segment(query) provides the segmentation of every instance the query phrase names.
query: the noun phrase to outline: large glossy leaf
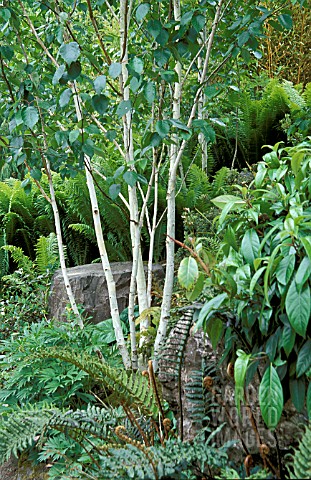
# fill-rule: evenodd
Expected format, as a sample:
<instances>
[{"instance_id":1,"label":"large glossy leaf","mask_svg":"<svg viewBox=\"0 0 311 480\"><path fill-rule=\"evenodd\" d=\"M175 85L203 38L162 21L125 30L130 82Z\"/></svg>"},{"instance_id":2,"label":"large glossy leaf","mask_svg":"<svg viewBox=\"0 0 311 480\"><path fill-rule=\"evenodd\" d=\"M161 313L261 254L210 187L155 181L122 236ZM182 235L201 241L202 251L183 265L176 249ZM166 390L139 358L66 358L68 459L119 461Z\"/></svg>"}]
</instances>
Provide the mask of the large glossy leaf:
<instances>
[{"instance_id":1,"label":"large glossy leaf","mask_svg":"<svg viewBox=\"0 0 311 480\"><path fill-rule=\"evenodd\" d=\"M285 306L287 315L290 323L296 332L303 337L305 337L308 324L310 317L311 304L310 297L310 289L308 285L300 291L298 289L295 280L293 280L289 288L288 292L286 296Z\"/></svg>"},{"instance_id":2,"label":"large glossy leaf","mask_svg":"<svg viewBox=\"0 0 311 480\"><path fill-rule=\"evenodd\" d=\"M178 279L182 287L189 289L195 283L198 278L199 271L198 270L198 266L196 260L192 257L187 257L182 260L179 267L178 272Z\"/></svg>"},{"instance_id":3,"label":"large glossy leaf","mask_svg":"<svg viewBox=\"0 0 311 480\"><path fill-rule=\"evenodd\" d=\"M238 350L237 353L238 356L235 362L234 369L235 391L235 401L236 405L239 415L241 410L241 402L244 401L244 391L245 379L248 366L250 361L251 355L246 353L241 350Z\"/></svg>"},{"instance_id":4,"label":"large glossy leaf","mask_svg":"<svg viewBox=\"0 0 311 480\"><path fill-rule=\"evenodd\" d=\"M282 336L281 344L287 356L290 354L294 346L295 342L296 334L290 324L286 324L283 329Z\"/></svg>"},{"instance_id":5,"label":"large glossy leaf","mask_svg":"<svg viewBox=\"0 0 311 480\"><path fill-rule=\"evenodd\" d=\"M268 428L275 429L280 419L282 413L284 402L283 391L280 379L276 371L271 364L266 370L260 384L259 391L259 400L262 416Z\"/></svg>"},{"instance_id":6,"label":"large glossy leaf","mask_svg":"<svg viewBox=\"0 0 311 480\"><path fill-rule=\"evenodd\" d=\"M300 239L310 260L311 260L311 236L305 236L307 237L303 237Z\"/></svg>"},{"instance_id":7,"label":"large glossy leaf","mask_svg":"<svg viewBox=\"0 0 311 480\"><path fill-rule=\"evenodd\" d=\"M299 377L303 374L308 371L308 370L311 366L311 340L309 339L302 347L300 350L298 355L296 367L297 377Z\"/></svg>"},{"instance_id":8,"label":"large glossy leaf","mask_svg":"<svg viewBox=\"0 0 311 480\"><path fill-rule=\"evenodd\" d=\"M305 393L306 388L304 379L302 378L298 378L300 379L291 379L289 383L291 398L292 401L294 405L298 412L301 412L304 406L305 400Z\"/></svg>"},{"instance_id":9,"label":"large glossy leaf","mask_svg":"<svg viewBox=\"0 0 311 480\"><path fill-rule=\"evenodd\" d=\"M311 420L311 382L309 382L309 384L307 392L307 397L306 401L307 407L307 411L309 419L310 422Z\"/></svg>"},{"instance_id":10,"label":"large glossy leaf","mask_svg":"<svg viewBox=\"0 0 311 480\"><path fill-rule=\"evenodd\" d=\"M223 333L224 329L224 325L223 321L219 318L218 317L215 317L211 318L207 325L206 330L206 332L211 342L212 346L214 350L217 348L219 341Z\"/></svg>"},{"instance_id":11,"label":"large glossy leaf","mask_svg":"<svg viewBox=\"0 0 311 480\"><path fill-rule=\"evenodd\" d=\"M213 298L209 301L205 303L199 315L198 320L196 323L195 330L197 330L202 327L203 323L210 317L212 313L220 307L227 298L228 297L227 293L222 293Z\"/></svg>"},{"instance_id":12,"label":"large glossy leaf","mask_svg":"<svg viewBox=\"0 0 311 480\"><path fill-rule=\"evenodd\" d=\"M258 255L258 252L260 244L259 238L255 230L251 229L246 231L243 237L241 245L241 251L243 256L247 262L248 263L252 265L255 259Z\"/></svg>"},{"instance_id":13,"label":"large glossy leaf","mask_svg":"<svg viewBox=\"0 0 311 480\"><path fill-rule=\"evenodd\" d=\"M301 290L305 283L309 278L311 274L311 262L308 256L304 257L297 271L295 278L296 284L298 289Z\"/></svg>"},{"instance_id":14,"label":"large glossy leaf","mask_svg":"<svg viewBox=\"0 0 311 480\"><path fill-rule=\"evenodd\" d=\"M246 203L242 198L231 195L221 195L211 200L214 205L221 209L222 209L229 203L233 203L236 209L237 208L238 209L244 206Z\"/></svg>"},{"instance_id":15,"label":"large glossy leaf","mask_svg":"<svg viewBox=\"0 0 311 480\"><path fill-rule=\"evenodd\" d=\"M292 274L295 266L295 255L291 254L284 257L278 265L276 269L276 277L279 283L283 285L287 285L290 280Z\"/></svg>"}]
</instances>

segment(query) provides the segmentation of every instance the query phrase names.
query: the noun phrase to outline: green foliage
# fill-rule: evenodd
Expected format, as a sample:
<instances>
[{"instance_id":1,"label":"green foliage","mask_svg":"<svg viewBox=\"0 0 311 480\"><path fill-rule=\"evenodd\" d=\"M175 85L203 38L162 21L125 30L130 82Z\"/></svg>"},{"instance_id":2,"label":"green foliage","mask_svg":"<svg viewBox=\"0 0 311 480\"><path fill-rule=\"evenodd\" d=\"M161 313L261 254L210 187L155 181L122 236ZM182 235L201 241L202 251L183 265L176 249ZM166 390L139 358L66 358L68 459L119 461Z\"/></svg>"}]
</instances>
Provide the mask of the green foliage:
<instances>
[{"instance_id":1,"label":"green foliage","mask_svg":"<svg viewBox=\"0 0 311 480\"><path fill-rule=\"evenodd\" d=\"M310 478L311 472L311 462L310 458L311 444L311 430L310 425L307 425L306 430L302 438L299 443L299 445L295 452L293 456L293 460L291 465L292 469L290 471L290 479L306 479Z\"/></svg>"},{"instance_id":2,"label":"green foliage","mask_svg":"<svg viewBox=\"0 0 311 480\"><path fill-rule=\"evenodd\" d=\"M10 254L13 261L17 268L13 274L8 275L1 277L1 294L0 309L2 320L0 327L0 334L1 338L6 338L12 334L16 334L18 331L23 330L24 326L32 322L37 322L46 316L47 310L47 302L50 285L51 276L59 265L57 242L55 234L51 233L48 237L40 237L34 247L36 254L34 262L23 252L22 248L11 245L6 245L1 248Z\"/></svg>"},{"instance_id":3,"label":"green foliage","mask_svg":"<svg viewBox=\"0 0 311 480\"><path fill-rule=\"evenodd\" d=\"M53 407L44 407L39 409L31 405L8 416L0 422L1 431L6 434L1 437L0 444L0 462L4 461L12 455L24 450L28 447L33 447L35 443L43 451L39 455L39 459L59 460L49 473L49 478L59 478L60 473L62 478L84 478L94 474L98 480L109 478L127 479L132 478L142 478L159 479L163 478L193 479L207 471L216 471L220 468L224 468L227 462L226 447L216 448L210 444L218 430L204 439L204 431L191 442L182 442L174 437L167 440L164 444L144 445L128 436L128 432L122 425L124 421L121 411L108 408L89 407L85 410L67 411L63 412ZM60 435L50 436L53 429L63 433ZM41 435L38 440L34 441L37 435ZM120 428L122 433L118 435Z\"/></svg>"},{"instance_id":4,"label":"green foliage","mask_svg":"<svg viewBox=\"0 0 311 480\"><path fill-rule=\"evenodd\" d=\"M205 283L221 292L203 306L197 322L197 329L202 325L206 332L216 336L215 346L224 335L225 348L223 359L239 354L235 364L237 407L244 398L243 388L247 370L255 371L250 365L257 365L260 360L265 368L259 391L260 404L264 420L270 429L276 427L283 408L283 394L285 402L290 394L295 407L300 411L304 408L310 368L310 346L309 323L311 311L310 296L310 209L311 144L309 140L294 147L282 149L278 144L264 157L264 161L259 163L254 181L249 188L237 186L240 195L225 195L217 197L213 202L222 210L218 219L219 232L223 237L222 248L218 255L218 259Z\"/></svg>"},{"instance_id":5,"label":"green foliage","mask_svg":"<svg viewBox=\"0 0 311 480\"><path fill-rule=\"evenodd\" d=\"M49 351L53 349L60 352L67 347L74 357L70 349L74 348L76 352L84 351L90 355L96 355L100 351L104 358L113 366L120 366L120 359L116 347L110 344L115 341L112 324L108 321L97 324L99 325L86 324L82 332L79 326L72 322L43 321L39 322L36 318L37 322L23 328L22 335L14 335L9 339L1 342L1 350L4 355L1 360L2 389L0 391L0 398L7 406L1 407L5 410L19 406L23 406L27 403L52 403L60 407L76 406L88 402L94 402L94 398L90 392L95 383L87 373L83 371L77 366L56 358L52 358L38 355L30 361L30 357L42 349L42 345Z\"/></svg>"}]
</instances>

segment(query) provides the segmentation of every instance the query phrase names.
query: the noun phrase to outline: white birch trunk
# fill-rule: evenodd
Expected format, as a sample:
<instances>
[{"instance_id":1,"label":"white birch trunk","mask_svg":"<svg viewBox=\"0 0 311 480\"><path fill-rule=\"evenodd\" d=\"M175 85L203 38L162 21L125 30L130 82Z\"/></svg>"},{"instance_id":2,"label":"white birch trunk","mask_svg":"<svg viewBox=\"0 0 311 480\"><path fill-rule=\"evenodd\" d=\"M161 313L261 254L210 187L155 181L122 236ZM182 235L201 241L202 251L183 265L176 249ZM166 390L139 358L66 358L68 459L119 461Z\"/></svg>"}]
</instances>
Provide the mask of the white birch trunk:
<instances>
[{"instance_id":1,"label":"white birch trunk","mask_svg":"<svg viewBox=\"0 0 311 480\"><path fill-rule=\"evenodd\" d=\"M137 370L138 364L134 310L135 304L136 292L137 290L139 309L140 313L148 307L147 297L146 282L141 252L141 227L139 219L139 212L136 185L128 187L130 210L130 229L132 245L132 269L130 287L128 314L130 327L132 368ZM129 86L127 85L128 75L127 67L128 61L128 30L132 7L127 9L128 5L126 0L121 0L120 5L120 45L122 68L122 72L120 77L121 89L124 101L129 100L130 96ZM132 127L132 114L129 112L123 116L123 136L125 155L126 161L130 168L134 169L133 165L134 161L134 153Z\"/></svg>"},{"instance_id":2,"label":"white birch trunk","mask_svg":"<svg viewBox=\"0 0 311 480\"><path fill-rule=\"evenodd\" d=\"M50 194L50 201L53 211L58 247L61 269L65 287L71 307L73 312L77 317L77 321L81 329L83 328L83 321L77 307L68 276L66 264L64 251L59 213L56 200L55 193L50 166L49 160L45 156L45 169L48 177Z\"/></svg>"},{"instance_id":3,"label":"white birch trunk","mask_svg":"<svg viewBox=\"0 0 311 480\"><path fill-rule=\"evenodd\" d=\"M171 300L173 291L174 275L174 268L175 264L174 260L175 248L174 242L168 237L175 238L175 221L176 200L175 202L177 172L175 166L178 153L178 134L172 135L173 144L170 150L170 163L167 196L167 228L166 251L166 270L160 321L154 346L154 368L157 369L157 359L160 348L166 336L167 324L170 316ZM178 78L178 82L174 83L173 104L173 119L180 120L181 86L181 63L177 61L175 67ZM181 15L180 0L173 0L174 12L174 19L180 22Z\"/></svg>"},{"instance_id":4,"label":"white birch trunk","mask_svg":"<svg viewBox=\"0 0 311 480\"><path fill-rule=\"evenodd\" d=\"M93 220L97 243L104 272L107 284L112 321L117 343L125 368L128 369L132 366L124 337L120 320L118 304L117 303L116 287L106 249L102 229L95 187L92 174L92 169L90 159L87 155L84 156L85 164L85 170L87 185L89 192L92 210ZM75 107L78 121L82 121L82 116L78 97L73 90Z\"/></svg>"},{"instance_id":5,"label":"white birch trunk","mask_svg":"<svg viewBox=\"0 0 311 480\"><path fill-rule=\"evenodd\" d=\"M167 257L165 282L164 287L160 321L154 345L154 370L157 370L158 360L158 354L166 336L167 326L170 315L171 301L173 289L174 275L174 243L167 237L166 244L166 253ZM167 235L175 239L175 195L177 171L180 162L187 143L187 141L183 140L177 152L173 152L170 159L170 165L168 186L167 195ZM200 82L200 86L195 97L187 124L188 128L190 128L195 117L204 82L206 77L214 36L216 31L220 16L223 0L219 0L207 46ZM173 116L177 114L178 110L177 104L179 99L179 106L180 108L181 85L181 79L175 86L173 104ZM175 20L180 19L180 4L179 0L174 0L174 14ZM178 61L176 67L178 74Z\"/></svg>"}]
</instances>

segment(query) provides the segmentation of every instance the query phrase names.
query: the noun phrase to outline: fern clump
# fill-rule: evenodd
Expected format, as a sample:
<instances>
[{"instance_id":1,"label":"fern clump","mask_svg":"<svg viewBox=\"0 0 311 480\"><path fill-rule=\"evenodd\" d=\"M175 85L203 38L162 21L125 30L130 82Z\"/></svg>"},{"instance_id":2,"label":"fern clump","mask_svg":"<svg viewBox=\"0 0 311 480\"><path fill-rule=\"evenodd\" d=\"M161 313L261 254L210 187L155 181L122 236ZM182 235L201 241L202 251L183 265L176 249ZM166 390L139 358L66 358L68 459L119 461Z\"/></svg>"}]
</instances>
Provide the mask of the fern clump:
<instances>
[{"instance_id":1,"label":"fern clump","mask_svg":"<svg viewBox=\"0 0 311 480\"><path fill-rule=\"evenodd\" d=\"M293 456L292 466L292 470L290 472L290 479L310 479L311 477L311 429L310 425L308 425L304 434Z\"/></svg>"}]
</instances>

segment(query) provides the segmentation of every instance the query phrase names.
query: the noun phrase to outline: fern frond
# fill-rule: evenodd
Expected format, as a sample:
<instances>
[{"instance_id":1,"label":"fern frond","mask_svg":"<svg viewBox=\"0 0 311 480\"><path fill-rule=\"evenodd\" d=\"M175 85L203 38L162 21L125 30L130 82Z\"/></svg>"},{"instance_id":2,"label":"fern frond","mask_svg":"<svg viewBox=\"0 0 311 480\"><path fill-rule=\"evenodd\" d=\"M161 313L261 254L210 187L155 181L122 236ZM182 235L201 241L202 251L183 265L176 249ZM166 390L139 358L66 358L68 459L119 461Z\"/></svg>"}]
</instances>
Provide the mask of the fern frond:
<instances>
[{"instance_id":1,"label":"fern frond","mask_svg":"<svg viewBox=\"0 0 311 480\"><path fill-rule=\"evenodd\" d=\"M291 472L290 477L292 479L311 479L311 458L310 454L311 450L311 429L310 425L308 425L305 432L293 457L293 472Z\"/></svg>"},{"instance_id":2,"label":"fern frond","mask_svg":"<svg viewBox=\"0 0 311 480\"><path fill-rule=\"evenodd\" d=\"M75 223L77 224L69 224L68 227L69 228L79 233L79 234L84 236L89 240L93 242L97 241L96 240L95 232L93 227L91 227L88 225L80 223Z\"/></svg>"},{"instance_id":3,"label":"fern frond","mask_svg":"<svg viewBox=\"0 0 311 480\"><path fill-rule=\"evenodd\" d=\"M51 347L33 354L31 357L36 358L56 358L71 363L90 375L90 377L99 382L106 390L109 397L109 401L119 405L123 403L129 406L140 408L142 412L148 416L158 417L158 407L154 397L153 391L149 386L148 380L139 373L129 373L124 370L117 369L105 364L85 353L81 353L69 348L55 348Z\"/></svg>"},{"instance_id":4,"label":"fern frond","mask_svg":"<svg viewBox=\"0 0 311 480\"><path fill-rule=\"evenodd\" d=\"M298 91L294 88L293 83L288 81L284 80L282 84L282 86L288 98L290 108L296 108L301 109L305 107L306 106L306 102L302 95L300 95Z\"/></svg>"},{"instance_id":5,"label":"fern frond","mask_svg":"<svg viewBox=\"0 0 311 480\"><path fill-rule=\"evenodd\" d=\"M25 255L22 249L22 248L11 245L6 245L2 247L2 248L10 253L15 263L17 263L18 267L18 268L22 268L26 273L32 273L33 269L33 263L28 256Z\"/></svg>"},{"instance_id":6,"label":"fern frond","mask_svg":"<svg viewBox=\"0 0 311 480\"><path fill-rule=\"evenodd\" d=\"M15 411L0 421L0 464L9 459L12 454L16 456L21 451L34 444L35 437L47 429L55 429L64 433L80 443L87 434L105 441L109 440L112 436L113 429L121 421L121 417L116 410L108 408L101 408L94 406L88 406L86 410L71 410L63 412L57 408L51 407L36 407L32 405L20 410Z\"/></svg>"},{"instance_id":7,"label":"fern frond","mask_svg":"<svg viewBox=\"0 0 311 480\"><path fill-rule=\"evenodd\" d=\"M59 256L57 240L56 234L52 233L47 237L41 236L38 240L35 248L36 254L36 259L35 261L39 274L44 274L48 271L54 271L59 265Z\"/></svg>"},{"instance_id":8,"label":"fern frond","mask_svg":"<svg viewBox=\"0 0 311 480\"><path fill-rule=\"evenodd\" d=\"M226 167L222 167L221 169L217 171L214 177L212 184L212 195L215 196L221 194L226 185L226 181L228 177L230 170Z\"/></svg>"},{"instance_id":9,"label":"fern frond","mask_svg":"<svg viewBox=\"0 0 311 480\"><path fill-rule=\"evenodd\" d=\"M54 411L48 408L38 409L34 407L24 410L16 411L0 421L0 429L1 433L0 440L0 464L8 460L13 453L17 458L18 452L22 451L30 446L34 443L35 436L41 433L43 429L48 423L51 418L54 414Z\"/></svg>"}]
</instances>

